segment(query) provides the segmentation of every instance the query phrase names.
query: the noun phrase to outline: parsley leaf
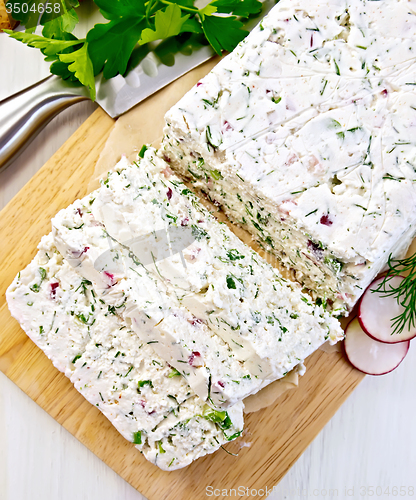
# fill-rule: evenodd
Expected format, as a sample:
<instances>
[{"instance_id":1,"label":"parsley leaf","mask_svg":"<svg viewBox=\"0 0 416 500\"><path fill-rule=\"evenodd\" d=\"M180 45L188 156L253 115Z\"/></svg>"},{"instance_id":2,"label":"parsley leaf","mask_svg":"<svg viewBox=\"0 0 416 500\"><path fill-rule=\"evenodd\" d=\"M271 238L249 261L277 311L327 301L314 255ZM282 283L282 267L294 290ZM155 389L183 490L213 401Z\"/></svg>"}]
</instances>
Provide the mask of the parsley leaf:
<instances>
[{"instance_id":1,"label":"parsley leaf","mask_svg":"<svg viewBox=\"0 0 416 500\"><path fill-rule=\"evenodd\" d=\"M171 0L171 3L174 3L180 6L187 7L193 8L194 2L193 0Z\"/></svg>"},{"instance_id":2,"label":"parsley leaf","mask_svg":"<svg viewBox=\"0 0 416 500\"><path fill-rule=\"evenodd\" d=\"M191 16L188 14L182 17L182 11L179 6L171 4L164 10L157 11L155 15L155 24L154 29L147 28L143 30L139 43L143 44L157 40L175 36L179 34L184 23Z\"/></svg>"},{"instance_id":3,"label":"parsley leaf","mask_svg":"<svg viewBox=\"0 0 416 500\"><path fill-rule=\"evenodd\" d=\"M141 36L142 30L146 27L144 7L143 4L138 6L135 15L124 14L118 19L114 19L106 24L97 24L87 33L87 41L89 44L89 53L94 65L94 73L96 74L102 71L104 78L109 79L119 74L124 74L126 70L129 59L136 44Z\"/></svg>"},{"instance_id":4,"label":"parsley leaf","mask_svg":"<svg viewBox=\"0 0 416 500\"><path fill-rule=\"evenodd\" d=\"M91 60L88 53L88 43L86 43L79 49L69 54L60 54L59 57L60 61L64 63L68 63L68 70L73 73L76 78L84 85L88 87L90 91L91 99L95 100L96 93L95 88L95 83L93 67Z\"/></svg>"},{"instance_id":5,"label":"parsley leaf","mask_svg":"<svg viewBox=\"0 0 416 500\"><path fill-rule=\"evenodd\" d=\"M196 19L197 18L193 17L188 19L183 23L181 30L182 33L193 33L202 34L203 32L202 28L200 24Z\"/></svg>"},{"instance_id":6,"label":"parsley leaf","mask_svg":"<svg viewBox=\"0 0 416 500\"><path fill-rule=\"evenodd\" d=\"M99 7L101 12L106 19L112 20L127 16L134 16L139 9L143 10L143 1L140 6L138 0L94 0L94 3Z\"/></svg>"},{"instance_id":7,"label":"parsley leaf","mask_svg":"<svg viewBox=\"0 0 416 500\"><path fill-rule=\"evenodd\" d=\"M65 38L61 40L33 34L21 32L13 32L9 30L3 30L6 32L13 38L26 44L30 47L39 48L45 56L45 61L54 61L50 67L51 73L60 76L64 79L68 79L74 81L78 81L78 79L75 75L69 68L70 64L64 62L59 59L60 55L64 54L68 54L72 52L77 51L84 42L83 40L79 40L70 33L63 35ZM95 94L92 91L92 96Z\"/></svg>"},{"instance_id":8,"label":"parsley leaf","mask_svg":"<svg viewBox=\"0 0 416 500\"><path fill-rule=\"evenodd\" d=\"M217 12L217 8L212 5L212 3L205 6L205 7L199 10L199 15L202 20L205 16L210 16Z\"/></svg>"},{"instance_id":9,"label":"parsley leaf","mask_svg":"<svg viewBox=\"0 0 416 500\"><path fill-rule=\"evenodd\" d=\"M241 29L243 23L239 21L233 16L228 17L210 16L204 16L204 19L201 19L202 28L206 37L210 44L218 55L221 55L223 49L224 50L231 52L248 33L246 30Z\"/></svg>"},{"instance_id":10,"label":"parsley leaf","mask_svg":"<svg viewBox=\"0 0 416 500\"><path fill-rule=\"evenodd\" d=\"M51 73L61 77L61 78L65 80L69 80L74 82L78 82L77 78L75 76L68 68L69 64L64 63L59 60L57 60L52 63L50 67L50 71Z\"/></svg>"},{"instance_id":11,"label":"parsley leaf","mask_svg":"<svg viewBox=\"0 0 416 500\"><path fill-rule=\"evenodd\" d=\"M79 20L78 16L74 8L69 9L67 7L65 0L55 0L55 3L60 3L60 9L64 13L56 18L56 14L45 12L41 19L41 21L44 26L42 33L43 36L48 38L69 39L68 34L72 32ZM77 1L74 7L80 6Z\"/></svg>"},{"instance_id":12,"label":"parsley leaf","mask_svg":"<svg viewBox=\"0 0 416 500\"><path fill-rule=\"evenodd\" d=\"M63 40L48 38L38 35L29 33L21 32L14 32L10 30L4 30L9 36L26 44L31 47L37 48L41 49L43 54L47 56L55 56L59 52L72 46L79 44L84 42L77 39L73 40Z\"/></svg>"},{"instance_id":13,"label":"parsley leaf","mask_svg":"<svg viewBox=\"0 0 416 500\"><path fill-rule=\"evenodd\" d=\"M216 7L218 13L228 13L245 18L249 17L251 15L255 15L260 13L262 8L262 3L257 0L215 0L210 4Z\"/></svg>"}]
</instances>

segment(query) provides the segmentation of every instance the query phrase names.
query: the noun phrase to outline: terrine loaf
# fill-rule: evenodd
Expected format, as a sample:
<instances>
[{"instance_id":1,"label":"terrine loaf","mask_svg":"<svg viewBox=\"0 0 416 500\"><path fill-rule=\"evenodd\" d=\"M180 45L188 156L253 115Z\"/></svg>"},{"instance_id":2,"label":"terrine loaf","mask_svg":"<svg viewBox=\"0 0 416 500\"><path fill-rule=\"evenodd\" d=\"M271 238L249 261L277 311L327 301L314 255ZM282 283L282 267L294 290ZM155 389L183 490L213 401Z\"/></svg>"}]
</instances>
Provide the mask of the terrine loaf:
<instances>
[{"instance_id":1,"label":"terrine loaf","mask_svg":"<svg viewBox=\"0 0 416 500\"><path fill-rule=\"evenodd\" d=\"M223 444L240 435L243 423L241 404L233 408L227 413L213 410L195 394L180 374L155 353L151 345L142 342L121 318L116 308L99 298L90 281L86 280L68 264L54 246L52 236L48 235L41 242L38 253L30 265L17 276L7 291L7 300L11 312L31 339L43 350L57 368L65 374L84 397L101 411L127 440L132 441L148 460L164 470L172 470L183 467L205 454L214 452Z\"/></svg>"},{"instance_id":2,"label":"terrine loaf","mask_svg":"<svg viewBox=\"0 0 416 500\"><path fill-rule=\"evenodd\" d=\"M190 91L166 115L165 133L161 155L176 170L188 179L235 222L251 232L265 248L276 255L285 266L294 270L296 279L311 291L314 297L340 311L350 309L374 277L385 265L389 254L397 256L405 252L415 232L416 206L416 111L414 42L416 38L416 9L414 3L406 0L382 0L377 2L358 0L307 1L281 0L245 40Z\"/></svg>"},{"instance_id":3,"label":"terrine loaf","mask_svg":"<svg viewBox=\"0 0 416 500\"><path fill-rule=\"evenodd\" d=\"M223 224L218 223L202 206L195 196L150 148L137 163L130 165L123 161L110 173L100 189L62 211L53 220L53 232L56 245L66 259L85 277L95 283L105 301L117 301L118 310L142 339L152 342L156 352L184 375L197 394L214 406L229 407L290 371L328 339L333 343L344 337L339 322L320 306L312 305L309 298L302 293L299 286L287 281L257 254L244 244ZM143 253L143 239L162 257L164 244L162 228L169 239L169 249L180 240L184 245L179 251L156 262ZM149 236L155 238L155 245L150 245Z\"/></svg>"}]
</instances>

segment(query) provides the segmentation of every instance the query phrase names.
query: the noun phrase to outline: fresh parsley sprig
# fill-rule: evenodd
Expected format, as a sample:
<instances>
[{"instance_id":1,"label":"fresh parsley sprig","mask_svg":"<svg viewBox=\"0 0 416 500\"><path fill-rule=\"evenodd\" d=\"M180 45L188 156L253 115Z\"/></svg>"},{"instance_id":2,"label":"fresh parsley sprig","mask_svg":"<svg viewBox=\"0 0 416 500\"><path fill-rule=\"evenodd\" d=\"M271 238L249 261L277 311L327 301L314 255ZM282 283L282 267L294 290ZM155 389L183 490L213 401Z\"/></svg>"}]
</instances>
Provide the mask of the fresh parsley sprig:
<instances>
[{"instance_id":1,"label":"fresh parsley sprig","mask_svg":"<svg viewBox=\"0 0 416 500\"><path fill-rule=\"evenodd\" d=\"M193 0L94 0L104 18L108 22L95 24L88 32L84 39L77 39L72 33L79 20L75 9L79 6L78 0L53 0L54 5L58 5L61 15L51 15L46 12L40 17L40 23L43 27L41 35L34 35L34 14L44 0L25 0L30 9L25 14L20 11L16 18L27 28L25 32L14 32L10 30L4 30L11 37L31 47L38 48L45 56L45 60L52 62L51 73L89 87L91 99L95 99L95 77L102 72L106 80L120 74L124 76L133 65L132 61L137 64L137 57L143 57L149 52L150 48L140 51L140 48L159 40L171 42L172 50L180 50L186 40L196 36L210 44L216 53L220 55L223 50L230 51L249 33L243 29L245 20L260 13L263 4L258 0L213 0L201 9L195 7ZM31 15L31 7L36 7ZM13 0L14 5L20 0Z\"/></svg>"},{"instance_id":2,"label":"fresh parsley sprig","mask_svg":"<svg viewBox=\"0 0 416 500\"><path fill-rule=\"evenodd\" d=\"M393 259L390 254L388 261L388 270L383 280L376 289L372 290L386 297L391 296L396 298L398 303L404 307L403 312L392 319L393 334L403 332L406 326L410 329L415 327L416 321L416 253L408 258L400 259ZM397 287L393 287L391 283L391 279L398 276L404 276L404 278Z\"/></svg>"}]
</instances>

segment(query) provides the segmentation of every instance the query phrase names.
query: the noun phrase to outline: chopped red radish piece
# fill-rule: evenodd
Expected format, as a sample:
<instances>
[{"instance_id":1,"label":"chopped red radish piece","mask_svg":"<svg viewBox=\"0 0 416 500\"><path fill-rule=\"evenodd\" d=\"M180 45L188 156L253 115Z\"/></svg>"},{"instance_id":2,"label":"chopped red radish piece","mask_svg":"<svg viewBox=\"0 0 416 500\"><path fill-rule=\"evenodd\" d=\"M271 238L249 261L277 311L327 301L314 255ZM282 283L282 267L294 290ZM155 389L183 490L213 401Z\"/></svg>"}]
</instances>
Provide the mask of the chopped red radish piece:
<instances>
[{"instance_id":1,"label":"chopped red radish piece","mask_svg":"<svg viewBox=\"0 0 416 500\"><path fill-rule=\"evenodd\" d=\"M349 323L346 331L346 335L344 347L347 358L353 366L362 372L371 375L380 375L388 373L395 369L399 365L406 355L409 349L410 341L393 344L388 344L376 341L368 336L361 327L357 317Z\"/></svg>"},{"instance_id":2,"label":"chopped red radish piece","mask_svg":"<svg viewBox=\"0 0 416 500\"><path fill-rule=\"evenodd\" d=\"M377 292L371 292L379 287L384 278L382 277L375 280L367 289L363 295L359 305L358 318L361 326L366 333L376 341L392 344L400 342L405 342L416 337L416 327L406 328L401 333L393 333L393 324L392 319L403 313L404 307L397 302L397 298L392 296L386 296ZM396 276L387 282L386 289L392 288L396 289L404 278L400 276Z\"/></svg>"}]
</instances>

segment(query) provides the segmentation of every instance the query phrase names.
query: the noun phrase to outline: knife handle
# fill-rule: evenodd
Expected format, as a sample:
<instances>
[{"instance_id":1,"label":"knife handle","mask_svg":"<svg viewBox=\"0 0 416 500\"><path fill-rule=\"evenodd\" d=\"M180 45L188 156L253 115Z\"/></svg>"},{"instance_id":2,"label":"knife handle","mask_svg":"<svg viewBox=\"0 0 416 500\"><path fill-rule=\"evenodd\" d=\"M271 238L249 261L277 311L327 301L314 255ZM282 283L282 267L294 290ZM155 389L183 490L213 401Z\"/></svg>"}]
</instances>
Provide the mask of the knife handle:
<instances>
[{"instance_id":1,"label":"knife handle","mask_svg":"<svg viewBox=\"0 0 416 500\"><path fill-rule=\"evenodd\" d=\"M17 156L21 154L24 150L45 126L60 112L73 104L90 98L88 91L84 86L79 86L52 75L43 80L5 99L0 102L0 172L8 167Z\"/></svg>"}]
</instances>

